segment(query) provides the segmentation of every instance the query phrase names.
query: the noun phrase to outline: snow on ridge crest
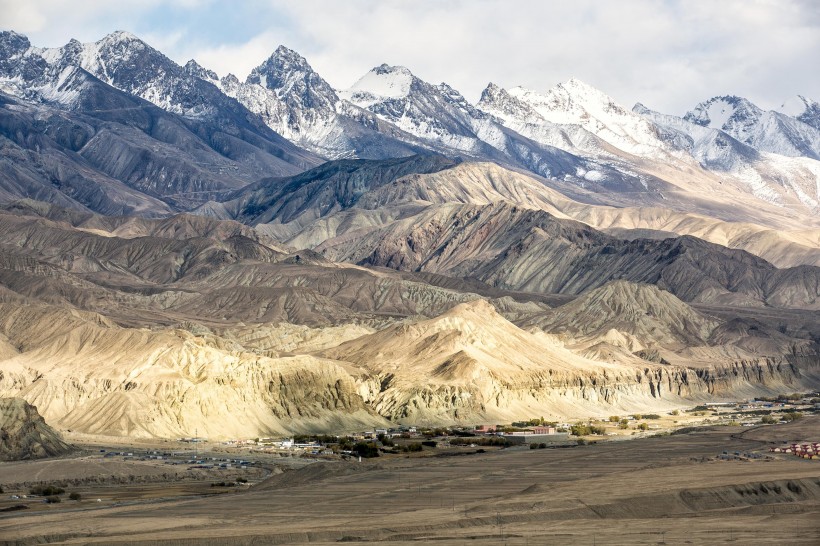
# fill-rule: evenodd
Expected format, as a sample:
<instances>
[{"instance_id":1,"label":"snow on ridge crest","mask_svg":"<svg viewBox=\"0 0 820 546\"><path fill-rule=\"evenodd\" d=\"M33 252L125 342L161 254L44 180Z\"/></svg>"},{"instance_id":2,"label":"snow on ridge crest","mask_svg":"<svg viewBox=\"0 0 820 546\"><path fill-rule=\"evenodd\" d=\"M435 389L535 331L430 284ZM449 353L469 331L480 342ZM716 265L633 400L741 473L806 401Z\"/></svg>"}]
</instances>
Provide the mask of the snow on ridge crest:
<instances>
[{"instance_id":1,"label":"snow on ridge crest","mask_svg":"<svg viewBox=\"0 0 820 546\"><path fill-rule=\"evenodd\" d=\"M372 69L349 88L343 95L354 97L369 97L371 103L380 101L376 99L397 99L406 97L410 92L414 77L410 70L402 66L392 66L383 64ZM360 100L354 100L357 104Z\"/></svg>"}]
</instances>

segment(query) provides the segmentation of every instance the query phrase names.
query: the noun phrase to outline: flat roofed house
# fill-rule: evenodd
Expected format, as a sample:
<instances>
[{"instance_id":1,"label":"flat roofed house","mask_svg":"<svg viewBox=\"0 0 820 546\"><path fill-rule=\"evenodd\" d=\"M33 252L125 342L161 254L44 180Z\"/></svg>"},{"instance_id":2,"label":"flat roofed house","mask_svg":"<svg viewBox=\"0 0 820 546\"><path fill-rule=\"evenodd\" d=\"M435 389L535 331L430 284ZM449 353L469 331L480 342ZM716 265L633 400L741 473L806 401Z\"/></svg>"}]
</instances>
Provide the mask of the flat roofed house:
<instances>
[{"instance_id":1,"label":"flat roofed house","mask_svg":"<svg viewBox=\"0 0 820 546\"><path fill-rule=\"evenodd\" d=\"M534 434L555 434L556 432L555 427L539 425L540 426L535 426L531 429Z\"/></svg>"}]
</instances>

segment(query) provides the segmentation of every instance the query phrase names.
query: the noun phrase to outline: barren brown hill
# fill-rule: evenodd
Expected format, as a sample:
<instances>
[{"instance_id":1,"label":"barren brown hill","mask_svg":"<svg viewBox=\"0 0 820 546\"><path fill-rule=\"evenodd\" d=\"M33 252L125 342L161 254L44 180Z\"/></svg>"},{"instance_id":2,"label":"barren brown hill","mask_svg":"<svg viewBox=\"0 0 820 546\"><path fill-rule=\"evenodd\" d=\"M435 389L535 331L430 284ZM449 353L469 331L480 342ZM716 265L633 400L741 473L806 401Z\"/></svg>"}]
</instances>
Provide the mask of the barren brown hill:
<instances>
[{"instance_id":1,"label":"barren brown hill","mask_svg":"<svg viewBox=\"0 0 820 546\"><path fill-rule=\"evenodd\" d=\"M706 344L712 333L721 323L701 314L673 295L652 285L630 283L626 281L613 281L603 286L585 293L573 301L555 309L547 311L527 321L526 326L535 326L549 333L562 334L572 338L600 339L613 336L612 329L642 345L634 351L654 346L661 346L675 349Z\"/></svg>"},{"instance_id":2,"label":"barren brown hill","mask_svg":"<svg viewBox=\"0 0 820 546\"><path fill-rule=\"evenodd\" d=\"M810 311L758 309L791 318L761 318L765 330L755 330L746 316L740 323L703 317L669 293L652 286L618 282L581 295L582 301L566 303L578 292L604 278L569 256L598 256L603 264L621 252L618 264L641 258L634 245L647 255L635 264L637 275L659 266L652 249L664 241L620 242L577 223L548 217L541 211L498 204L475 208L466 225L471 238L450 237L442 250L431 251L430 239L414 238L407 260L425 256L451 276L425 270L408 272L335 262L311 250L293 251L236 222L178 216L164 220L114 219L21 203L0 214L0 225L8 235L0 244L0 393L35 403L54 427L92 434L162 437L205 435L216 438L359 429L392 421L437 424L515 419L536 414L563 417L672 408L715 397L794 391L817 382L816 342L810 324ZM551 240L571 288L559 297L544 291L512 291L460 276L492 265L511 234L539 233L544 244ZM507 320L531 326L552 315L563 317L564 337L524 331ZM737 293L753 293L761 270L753 268ZM544 273L534 265L517 273L535 279ZM665 272L687 253L669 254ZM665 351L660 359L648 351L655 343ZM442 231L455 235L465 226L453 224ZM513 253L503 252L511 265L518 263ZM756 261L742 253L739 265ZM782 319L795 327L780 332ZM793 289L786 277L781 294ZM717 258L714 272L727 265ZM596 248L600 240L613 247Z\"/></svg>"},{"instance_id":3,"label":"barren brown hill","mask_svg":"<svg viewBox=\"0 0 820 546\"><path fill-rule=\"evenodd\" d=\"M408 324L395 325L322 352L323 356L352 363L370 372L366 401L381 414L399 422L437 424L453 421L508 421L516 415L541 415L562 416L673 407L683 401L725 396L734 390L747 392L764 391L788 384L811 384L817 377L816 364L807 368L805 376L791 368L787 371L766 360L739 363L726 358L707 369L689 369L685 366L660 366L639 358L624 362L585 358L571 351L552 336L525 332L503 318L487 302L477 301L458 306L436 318ZM712 325L703 318L704 334ZM787 360L784 356L780 362L787 367Z\"/></svg>"},{"instance_id":4,"label":"barren brown hill","mask_svg":"<svg viewBox=\"0 0 820 546\"><path fill-rule=\"evenodd\" d=\"M525 208L542 210L559 218L571 218L628 239L643 237L647 233L665 233L667 237L689 235L731 248L742 249L765 259L777 266L820 265L820 226L815 215L800 213L759 200L715 181L701 180L688 198L675 191L663 192L664 206L610 206L597 202L592 195L581 201L574 200L554 189L555 182L510 170L491 163L466 162L455 164L423 158L407 158L390 162L348 161L328 164L289 179L264 181L249 189L239 190L233 200L214 206L235 212L217 214L241 219L278 238L300 247L314 247L328 240L350 233L361 234L418 214L427 207L457 204L485 205L502 202ZM201 209L202 214L212 214L213 210Z\"/></svg>"},{"instance_id":5,"label":"barren brown hill","mask_svg":"<svg viewBox=\"0 0 820 546\"><path fill-rule=\"evenodd\" d=\"M397 221L381 229L355 232L326 241L316 248L331 259L412 271L419 270L459 277L475 277L489 284L509 289L547 293L578 294L616 279L654 284L671 292L685 301L749 306L765 304L780 307L816 308L820 303L820 267L804 266L782 270L745 251L730 249L689 236L662 240L639 239L630 241L613 238L577 222L559 219L541 210L526 209L503 203L482 206L450 205L429 208L418 215Z\"/></svg>"}]
</instances>

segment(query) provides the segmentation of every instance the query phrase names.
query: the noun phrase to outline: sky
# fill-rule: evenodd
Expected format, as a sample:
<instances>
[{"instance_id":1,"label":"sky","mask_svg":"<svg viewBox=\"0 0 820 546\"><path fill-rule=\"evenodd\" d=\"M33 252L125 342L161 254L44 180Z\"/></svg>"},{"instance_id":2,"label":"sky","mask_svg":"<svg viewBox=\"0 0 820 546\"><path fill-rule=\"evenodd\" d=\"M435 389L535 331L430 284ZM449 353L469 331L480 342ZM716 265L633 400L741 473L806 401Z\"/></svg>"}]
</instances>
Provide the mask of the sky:
<instances>
[{"instance_id":1,"label":"sky","mask_svg":"<svg viewBox=\"0 0 820 546\"><path fill-rule=\"evenodd\" d=\"M573 77L599 88L629 108L638 101L655 110L679 115L712 96L730 94L744 96L764 108L774 108L797 93L820 101L820 0L801 0L287 0L221 1L217 0L0 0L0 29L25 33L35 46L58 47L72 38L92 42L115 30L129 30L182 65L191 58L222 76L232 73L243 79L281 44L299 52L334 88L345 89L373 67L383 63L406 66L418 77L432 83L447 82L475 103L489 81L506 88L519 85L540 91Z\"/></svg>"}]
</instances>

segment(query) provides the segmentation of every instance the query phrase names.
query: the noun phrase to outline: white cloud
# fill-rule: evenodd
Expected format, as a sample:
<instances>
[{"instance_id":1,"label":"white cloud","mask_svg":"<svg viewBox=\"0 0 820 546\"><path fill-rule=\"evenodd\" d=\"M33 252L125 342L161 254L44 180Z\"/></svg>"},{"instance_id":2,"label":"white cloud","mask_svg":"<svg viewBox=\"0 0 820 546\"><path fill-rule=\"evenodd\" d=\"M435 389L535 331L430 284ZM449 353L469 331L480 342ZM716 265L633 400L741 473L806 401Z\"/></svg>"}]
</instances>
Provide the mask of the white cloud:
<instances>
[{"instance_id":1,"label":"white cloud","mask_svg":"<svg viewBox=\"0 0 820 546\"><path fill-rule=\"evenodd\" d=\"M254 68L267 59L281 42L281 37L270 31L266 31L255 36L247 42L237 45L219 45L188 49L188 58L194 58L203 66L216 71L221 77L231 73L243 80L250 72Z\"/></svg>"},{"instance_id":2,"label":"white cloud","mask_svg":"<svg viewBox=\"0 0 820 546\"><path fill-rule=\"evenodd\" d=\"M72 2L57 0L0 0L0 28L13 30L26 34L39 45L52 47L64 44L71 37L85 41L94 40L114 30L131 28L131 24L141 15L163 4L189 5L190 0L178 0L170 2L166 0L119 0L115 3L108 0L80 0Z\"/></svg>"},{"instance_id":3,"label":"white cloud","mask_svg":"<svg viewBox=\"0 0 820 546\"><path fill-rule=\"evenodd\" d=\"M820 72L813 68L820 53L820 4L811 0L726 0L719 2L667 0L574 1L498 0L349 0L345 1L299 0L261 0L229 6L253 30L243 37L241 25L228 37L216 11L219 3L206 0L144 0L59 2L55 0L0 0L0 26L30 33L33 43L56 46L73 37L91 41L118 27L134 31L180 63L192 57L222 75L230 71L242 78L282 43L302 53L320 74L337 87L347 87L372 67L383 62L406 65L421 78L434 82L446 81L475 101L489 80L506 87L517 85L543 89L574 76L602 89L627 106L639 100L652 108L679 114L697 102L717 94L743 95L765 107L773 107L796 92L820 99ZM179 18L171 23L152 21L160 10L170 10ZM196 23L187 15L198 15Z\"/></svg>"}]
</instances>

